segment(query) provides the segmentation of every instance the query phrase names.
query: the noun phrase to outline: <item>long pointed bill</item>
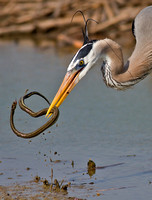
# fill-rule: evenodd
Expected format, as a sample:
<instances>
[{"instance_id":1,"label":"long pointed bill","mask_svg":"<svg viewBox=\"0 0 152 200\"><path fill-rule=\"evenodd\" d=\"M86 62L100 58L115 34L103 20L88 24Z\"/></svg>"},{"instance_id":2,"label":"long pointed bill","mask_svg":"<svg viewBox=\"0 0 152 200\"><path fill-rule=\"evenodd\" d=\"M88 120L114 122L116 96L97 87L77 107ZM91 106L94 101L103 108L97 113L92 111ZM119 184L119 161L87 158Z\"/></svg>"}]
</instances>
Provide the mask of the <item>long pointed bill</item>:
<instances>
[{"instance_id":1,"label":"long pointed bill","mask_svg":"<svg viewBox=\"0 0 152 200\"><path fill-rule=\"evenodd\" d=\"M52 115L50 114L49 114L51 110L54 106L59 107L63 102L68 95L79 81L79 80L78 76L81 70L75 70L67 72L59 89L50 106L46 114L47 117L49 117Z\"/></svg>"}]
</instances>

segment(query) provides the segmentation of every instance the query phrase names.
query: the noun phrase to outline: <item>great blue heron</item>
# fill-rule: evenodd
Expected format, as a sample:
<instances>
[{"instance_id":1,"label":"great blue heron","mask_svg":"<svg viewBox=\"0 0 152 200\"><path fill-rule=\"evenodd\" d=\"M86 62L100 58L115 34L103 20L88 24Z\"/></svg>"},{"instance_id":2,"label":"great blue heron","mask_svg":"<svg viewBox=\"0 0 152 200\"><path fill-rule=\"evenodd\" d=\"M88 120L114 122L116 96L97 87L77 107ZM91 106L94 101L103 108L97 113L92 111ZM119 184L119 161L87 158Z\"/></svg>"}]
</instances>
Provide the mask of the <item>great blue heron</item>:
<instances>
[{"instance_id":1,"label":"great blue heron","mask_svg":"<svg viewBox=\"0 0 152 200\"><path fill-rule=\"evenodd\" d=\"M89 40L88 35L87 26L87 22L86 22L84 34L84 43L82 47L78 51L73 58L67 69L67 72L61 85L55 97L50 106L46 115L49 115L50 111L56 105L58 108L64 100L74 87L98 61L102 63L101 70L103 75L103 79L106 85L119 90L123 90L128 88L134 85L143 79L151 72L152 68L152 6L149 6L140 11L136 17L133 22L132 30L136 40L136 45L134 50L131 56L124 66L122 51L120 46L115 42L110 39L96 40Z\"/></svg>"}]
</instances>

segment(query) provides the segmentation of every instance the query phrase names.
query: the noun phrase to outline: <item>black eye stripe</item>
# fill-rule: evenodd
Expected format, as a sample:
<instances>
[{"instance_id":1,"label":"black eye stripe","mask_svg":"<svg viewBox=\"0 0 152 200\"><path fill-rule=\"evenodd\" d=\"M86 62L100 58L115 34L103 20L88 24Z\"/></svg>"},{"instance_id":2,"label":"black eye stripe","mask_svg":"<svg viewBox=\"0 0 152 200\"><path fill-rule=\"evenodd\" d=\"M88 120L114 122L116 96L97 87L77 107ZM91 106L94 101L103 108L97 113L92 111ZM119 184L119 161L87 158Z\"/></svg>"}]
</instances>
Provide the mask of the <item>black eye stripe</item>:
<instances>
[{"instance_id":1,"label":"black eye stripe","mask_svg":"<svg viewBox=\"0 0 152 200\"><path fill-rule=\"evenodd\" d=\"M89 43L86 45L81 49L80 50L74 60L74 62L79 59L83 58L87 55L88 55L91 49L92 49L92 45L94 44L91 43Z\"/></svg>"}]
</instances>

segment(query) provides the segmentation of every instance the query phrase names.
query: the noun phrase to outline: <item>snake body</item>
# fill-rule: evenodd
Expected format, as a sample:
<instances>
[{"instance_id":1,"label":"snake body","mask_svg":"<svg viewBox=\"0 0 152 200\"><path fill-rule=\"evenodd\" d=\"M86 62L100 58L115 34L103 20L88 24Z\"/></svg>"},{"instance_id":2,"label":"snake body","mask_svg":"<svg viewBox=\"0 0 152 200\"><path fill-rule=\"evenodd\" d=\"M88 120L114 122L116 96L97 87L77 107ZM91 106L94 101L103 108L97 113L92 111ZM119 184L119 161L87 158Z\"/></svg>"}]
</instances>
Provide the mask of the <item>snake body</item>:
<instances>
[{"instance_id":1,"label":"snake body","mask_svg":"<svg viewBox=\"0 0 152 200\"><path fill-rule=\"evenodd\" d=\"M17 101L14 101L11 108L10 119L10 125L14 133L19 137L26 138L26 139L34 137L38 135L51 126L57 121L59 115L59 111L57 107L55 107L51 110L52 116L46 123L34 131L27 133L23 133L16 129L15 125L14 124L14 115L17 104ZM26 112L31 116L37 118L35 117L39 117L45 115L48 109L49 108L45 108L37 112L32 111L31 109L26 106L24 100L28 98L33 95L37 95L43 97L41 98L45 99L48 104L50 104L46 97L41 94L41 93L34 91L27 94L20 98L19 103L20 108L24 111Z\"/></svg>"}]
</instances>

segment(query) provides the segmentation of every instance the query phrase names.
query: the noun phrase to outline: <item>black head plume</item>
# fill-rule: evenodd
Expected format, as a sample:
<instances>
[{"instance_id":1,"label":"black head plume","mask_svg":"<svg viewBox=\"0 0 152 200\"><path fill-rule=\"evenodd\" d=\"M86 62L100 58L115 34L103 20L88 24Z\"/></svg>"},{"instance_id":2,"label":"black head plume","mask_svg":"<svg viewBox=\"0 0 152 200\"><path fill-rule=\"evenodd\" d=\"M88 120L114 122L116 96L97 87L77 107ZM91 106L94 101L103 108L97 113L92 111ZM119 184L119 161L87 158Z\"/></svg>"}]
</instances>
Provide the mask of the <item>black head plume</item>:
<instances>
[{"instance_id":1,"label":"black head plume","mask_svg":"<svg viewBox=\"0 0 152 200\"><path fill-rule=\"evenodd\" d=\"M81 13L84 20L85 26L83 30L82 28L82 30L84 41L83 45L88 43L90 41L88 36L88 32L87 25L89 21L93 21L97 23L99 23L93 19L89 18L86 20L84 15L82 11L81 10L77 10L73 16L71 21L71 23L75 15L79 12Z\"/></svg>"}]
</instances>

